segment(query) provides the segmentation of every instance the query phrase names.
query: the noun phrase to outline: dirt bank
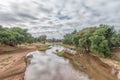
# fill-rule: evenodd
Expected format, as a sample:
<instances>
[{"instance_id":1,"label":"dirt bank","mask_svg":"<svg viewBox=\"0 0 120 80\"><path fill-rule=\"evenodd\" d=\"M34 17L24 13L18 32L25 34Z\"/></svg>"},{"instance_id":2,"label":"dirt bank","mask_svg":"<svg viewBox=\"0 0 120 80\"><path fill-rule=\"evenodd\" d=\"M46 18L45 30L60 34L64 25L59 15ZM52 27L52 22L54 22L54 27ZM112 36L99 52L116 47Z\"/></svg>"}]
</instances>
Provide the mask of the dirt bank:
<instances>
[{"instance_id":1,"label":"dirt bank","mask_svg":"<svg viewBox=\"0 0 120 80\"><path fill-rule=\"evenodd\" d=\"M0 80L23 80L24 73L26 65L25 60L26 59L24 59L26 54L34 50L36 50L36 47L34 46L25 46L27 47L23 50L15 50L11 52L7 53L0 54Z\"/></svg>"},{"instance_id":2,"label":"dirt bank","mask_svg":"<svg viewBox=\"0 0 120 80\"><path fill-rule=\"evenodd\" d=\"M80 71L82 71L88 74L88 75L96 80L118 80L116 74L118 73L112 74L112 67L107 64L103 63L98 57L88 54L83 54L85 55L81 54L77 55L79 54L75 55L66 54L64 55L67 59L68 58L75 68L76 69Z\"/></svg>"}]
</instances>

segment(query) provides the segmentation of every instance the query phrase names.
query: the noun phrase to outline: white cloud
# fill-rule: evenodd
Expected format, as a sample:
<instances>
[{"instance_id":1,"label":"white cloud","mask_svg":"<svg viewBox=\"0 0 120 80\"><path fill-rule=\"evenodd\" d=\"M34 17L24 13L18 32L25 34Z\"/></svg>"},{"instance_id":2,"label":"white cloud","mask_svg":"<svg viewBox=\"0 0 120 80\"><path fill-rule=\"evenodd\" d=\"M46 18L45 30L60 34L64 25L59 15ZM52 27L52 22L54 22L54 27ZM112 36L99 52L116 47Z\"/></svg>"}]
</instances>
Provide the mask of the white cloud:
<instances>
[{"instance_id":1,"label":"white cloud","mask_svg":"<svg viewBox=\"0 0 120 80\"><path fill-rule=\"evenodd\" d=\"M64 33L70 32L74 30L75 29L81 29L81 28L93 25L97 25L102 23L109 24L116 24L118 25L120 21L120 12L119 7L120 9L120 0L16 0L0 0L0 24L8 26L20 26L24 28L27 28L32 34L37 36L42 34L46 34L50 37L56 37L60 38L58 37L65 34Z\"/></svg>"}]
</instances>

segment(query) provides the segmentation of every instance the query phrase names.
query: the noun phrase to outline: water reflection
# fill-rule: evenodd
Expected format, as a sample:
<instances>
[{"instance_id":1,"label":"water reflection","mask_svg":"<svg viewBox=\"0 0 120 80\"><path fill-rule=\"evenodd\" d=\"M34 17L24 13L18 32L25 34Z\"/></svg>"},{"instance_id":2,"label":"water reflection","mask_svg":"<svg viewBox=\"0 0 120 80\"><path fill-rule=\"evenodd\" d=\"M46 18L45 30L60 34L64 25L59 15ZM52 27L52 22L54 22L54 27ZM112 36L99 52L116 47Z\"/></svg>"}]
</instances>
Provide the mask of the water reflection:
<instances>
[{"instance_id":1,"label":"water reflection","mask_svg":"<svg viewBox=\"0 0 120 80\"><path fill-rule=\"evenodd\" d=\"M85 74L81 72L81 73L78 72L73 69L68 60L63 59L62 57L58 57L57 55L53 54L56 50L59 50L60 51L64 49L64 47L56 45L54 46L52 46L52 48L44 52L35 51L28 54L27 56L33 55L33 56L30 61L30 64L28 64L25 74L25 75L24 79L27 80L90 80L88 76Z\"/></svg>"},{"instance_id":2,"label":"water reflection","mask_svg":"<svg viewBox=\"0 0 120 80\"><path fill-rule=\"evenodd\" d=\"M120 80L120 71L118 71L117 78L118 76L118 80Z\"/></svg>"}]
</instances>

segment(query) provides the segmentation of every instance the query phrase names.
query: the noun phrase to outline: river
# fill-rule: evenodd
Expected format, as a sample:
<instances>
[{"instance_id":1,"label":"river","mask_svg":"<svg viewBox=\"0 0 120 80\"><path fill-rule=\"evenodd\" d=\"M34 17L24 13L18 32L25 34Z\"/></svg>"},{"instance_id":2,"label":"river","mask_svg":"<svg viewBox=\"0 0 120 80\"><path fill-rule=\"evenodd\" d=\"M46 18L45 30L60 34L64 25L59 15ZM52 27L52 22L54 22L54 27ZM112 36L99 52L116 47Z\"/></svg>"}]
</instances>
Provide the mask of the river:
<instances>
[{"instance_id":1,"label":"river","mask_svg":"<svg viewBox=\"0 0 120 80\"><path fill-rule=\"evenodd\" d=\"M27 57L26 55L28 62L27 67L25 73L24 80L91 80L88 75L82 72L79 72L75 70L69 62L69 60L63 58L58 56L55 54L56 50L63 51L61 50L67 49L62 46L58 45L54 45L50 47L52 48L43 52L39 51L35 51L28 53ZM71 51L72 51L73 54L74 52L75 51L70 50Z\"/></svg>"}]
</instances>

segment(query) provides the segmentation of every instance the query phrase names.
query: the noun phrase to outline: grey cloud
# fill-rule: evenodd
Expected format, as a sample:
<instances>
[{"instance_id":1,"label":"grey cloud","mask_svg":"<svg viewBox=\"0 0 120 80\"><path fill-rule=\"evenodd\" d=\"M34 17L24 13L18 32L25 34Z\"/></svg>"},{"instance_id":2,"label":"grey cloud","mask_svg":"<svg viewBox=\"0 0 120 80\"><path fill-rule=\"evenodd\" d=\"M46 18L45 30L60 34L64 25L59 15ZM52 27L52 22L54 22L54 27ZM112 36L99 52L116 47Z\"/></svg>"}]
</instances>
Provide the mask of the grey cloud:
<instances>
[{"instance_id":1,"label":"grey cloud","mask_svg":"<svg viewBox=\"0 0 120 80\"><path fill-rule=\"evenodd\" d=\"M27 28L32 35L36 36L44 34L45 34L49 36L49 38L52 37L60 38L59 36L64 35L64 34L72 31L75 29L77 29L78 30L88 26L98 25L102 23L107 24L111 24L117 26L117 30L118 29L120 25L118 25L120 21L120 9L119 11L120 5L120 0L79 0L18 0L20 1L12 0L0 0L0 23L9 26L20 26L23 28Z\"/></svg>"},{"instance_id":2,"label":"grey cloud","mask_svg":"<svg viewBox=\"0 0 120 80\"><path fill-rule=\"evenodd\" d=\"M21 22L21 20L18 20L20 19L13 14L5 13L0 13L0 22L6 23L10 23Z\"/></svg>"},{"instance_id":3,"label":"grey cloud","mask_svg":"<svg viewBox=\"0 0 120 80\"><path fill-rule=\"evenodd\" d=\"M17 15L21 18L28 18L32 20L36 20L39 19L35 17L35 16L23 13L17 13Z\"/></svg>"}]
</instances>

